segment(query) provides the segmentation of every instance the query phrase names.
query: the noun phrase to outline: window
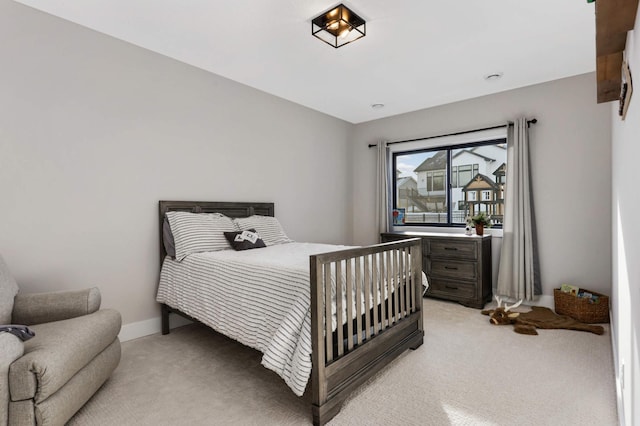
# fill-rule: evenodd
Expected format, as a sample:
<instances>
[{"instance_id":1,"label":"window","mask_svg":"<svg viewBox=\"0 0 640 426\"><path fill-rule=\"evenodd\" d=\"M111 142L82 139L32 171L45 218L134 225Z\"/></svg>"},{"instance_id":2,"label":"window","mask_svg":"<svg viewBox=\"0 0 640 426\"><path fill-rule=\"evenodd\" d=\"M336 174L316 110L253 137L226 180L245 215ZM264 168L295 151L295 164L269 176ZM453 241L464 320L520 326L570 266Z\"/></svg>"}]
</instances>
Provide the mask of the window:
<instances>
[{"instance_id":1,"label":"window","mask_svg":"<svg viewBox=\"0 0 640 426\"><path fill-rule=\"evenodd\" d=\"M445 176L444 171L439 171L437 172L433 172L433 186L432 190L433 192L444 191L445 187Z\"/></svg>"},{"instance_id":2,"label":"window","mask_svg":"<svg viewBox=\"0 0 640 426\"><path fill-rule=\"evenodd\" d=\"M456 184L451 186L454 188L462 187L472 179L478 172L479 168L479 164L469 164L457 166L452 166L452 183L455 179ZM457 168L457 173L455 172Z\"/></svg>"},{"instance_id":3,"label":"window","mask_svg":"<svg viewBox=\"0 0 640 426\"><path fill-rule=\"evenodd\" d=\"M433 140L410 142L413 149L401 151L399 147L392 150L391 161L396 178L393 185L393 209L404 209L404 226L465 226L467 216L485 212L490 215L494 226L501 226L504 209L503 193L506 167L506 140L502 137L476 142L472 140L467 142L442 146L433 146Z\"/></svg>"}]
</instances>

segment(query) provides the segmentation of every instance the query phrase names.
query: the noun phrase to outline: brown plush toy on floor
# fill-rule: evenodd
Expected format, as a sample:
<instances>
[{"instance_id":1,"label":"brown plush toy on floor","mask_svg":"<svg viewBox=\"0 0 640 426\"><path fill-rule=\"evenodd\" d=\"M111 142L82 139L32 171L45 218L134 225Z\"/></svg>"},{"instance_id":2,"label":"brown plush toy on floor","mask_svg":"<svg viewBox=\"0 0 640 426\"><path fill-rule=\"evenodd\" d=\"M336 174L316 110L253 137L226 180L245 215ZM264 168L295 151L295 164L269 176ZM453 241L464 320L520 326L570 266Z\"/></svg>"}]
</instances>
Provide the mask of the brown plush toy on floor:
<instances>
[{"instance_id":1,"label":"brown plush toy on floor","mask_svg":"<svg viewBox=\"0 0 640 426\"><path fill-rule=\"evenodd\" d=\"M548 308L533 306L531 311L525 313L511 312L510 310L519 306L522 302L522 300L511 306L506 305L501 307L502 301L497 295L496 298L498 305L495 309L481 311L482 314L490 316L490 322L495 325L503 325L514 324L514 331L521 334L538 335L536 328L545 329L567 329L581 331L585 331L600 335L604 333L604 327L585 324L563 315L558 315Z\"/></svg>"}]
</instances>

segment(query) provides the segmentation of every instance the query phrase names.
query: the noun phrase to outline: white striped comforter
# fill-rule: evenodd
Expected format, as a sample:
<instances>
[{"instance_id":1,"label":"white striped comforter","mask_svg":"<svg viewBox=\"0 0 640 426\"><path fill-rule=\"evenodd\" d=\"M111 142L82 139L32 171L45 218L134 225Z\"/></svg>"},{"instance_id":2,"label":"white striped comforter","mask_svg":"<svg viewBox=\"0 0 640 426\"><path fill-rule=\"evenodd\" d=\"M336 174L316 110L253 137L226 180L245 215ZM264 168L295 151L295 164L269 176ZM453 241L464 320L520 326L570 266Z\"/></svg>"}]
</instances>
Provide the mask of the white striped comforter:
<instances>
[{"instance_id":1,"label":"white striped comforter","mask_svg":"<svg viewBox=\"0 0 640 426\"><path fill-rule=\"evenodd\" d=\"M286 243L259 249L242 251L226 250L188 255L181 263L166 257L163 266L156 300L179 310L224 334L263 353L262 365L274 371L282 377L298 397L303 394L311 373L311 337L309 255L350 248L346 246L306 243Z\"/></svg>"}]
</instances>

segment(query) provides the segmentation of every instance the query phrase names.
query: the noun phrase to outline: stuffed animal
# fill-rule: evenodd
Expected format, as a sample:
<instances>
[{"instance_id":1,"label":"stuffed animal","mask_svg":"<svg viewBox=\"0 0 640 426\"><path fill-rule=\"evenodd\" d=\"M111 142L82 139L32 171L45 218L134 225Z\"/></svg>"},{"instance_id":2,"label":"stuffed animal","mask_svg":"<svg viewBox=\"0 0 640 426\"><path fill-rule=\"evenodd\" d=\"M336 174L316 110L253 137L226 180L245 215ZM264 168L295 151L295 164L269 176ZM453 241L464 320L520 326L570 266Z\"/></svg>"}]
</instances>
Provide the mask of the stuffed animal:
<instances>
[{"instance_id":1,"label":"stuffed animal","mask_svg":"<svg viewBox=\"0 0 640 426\"><path fill-rule=\"evenodd\" d=\"M585 324L563 315L558 315L548 308L533 306L531 311L523 313L510 311L522 304L522 300L510 306L505 303L504 307L501 306L502 302L501 297L495 296L498 306L494 309L481 311L482 314L490 316L490 322L495 325L503 325L514 324L514 331L521 334L536 335L538 334L536 329L566 329L591 332L600 335L604 333L604 327Z\"/></svg>"}]
</instances>

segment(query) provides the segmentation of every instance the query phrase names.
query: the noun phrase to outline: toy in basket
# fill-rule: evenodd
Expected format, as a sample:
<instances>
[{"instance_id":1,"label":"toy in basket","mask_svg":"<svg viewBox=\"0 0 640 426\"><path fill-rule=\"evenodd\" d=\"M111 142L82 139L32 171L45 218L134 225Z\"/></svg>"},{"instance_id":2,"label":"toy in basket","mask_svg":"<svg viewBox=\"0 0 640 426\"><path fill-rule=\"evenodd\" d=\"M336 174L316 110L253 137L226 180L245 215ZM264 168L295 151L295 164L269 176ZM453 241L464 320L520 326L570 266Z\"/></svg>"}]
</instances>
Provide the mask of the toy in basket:
<instances>
[{"instance_id":1,"label":"toy in basket","mask_svg":"<svg viewBox=\"0 0 640 426\"><path fill-rule=\"evenodd\" d=\"M574 286L563 284L560 289L554 289L554 301L556 314L565 315L584 323L609 323L609 297L599 293Z\"/></svg>"}]
</instances>

